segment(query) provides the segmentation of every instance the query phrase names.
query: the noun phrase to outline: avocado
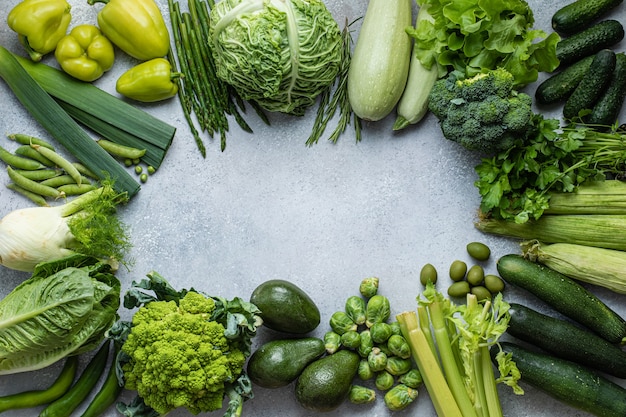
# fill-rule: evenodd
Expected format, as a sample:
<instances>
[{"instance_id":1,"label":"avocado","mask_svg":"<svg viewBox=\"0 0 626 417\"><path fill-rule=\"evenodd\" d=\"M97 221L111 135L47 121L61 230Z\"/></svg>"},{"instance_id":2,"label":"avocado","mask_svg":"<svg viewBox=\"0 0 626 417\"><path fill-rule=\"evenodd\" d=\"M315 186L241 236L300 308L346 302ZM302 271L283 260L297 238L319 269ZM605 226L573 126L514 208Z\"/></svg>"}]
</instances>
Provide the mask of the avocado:
<instances>
[{"instance_id":1,"label":"avocado","mask_svg":"<svg viewBox=\"0 0 626 417\"><path fill-rule=\"evenodd\" d=\"M325 342L318 338L309 337L304 338L273 340L265 343L252 354L247 364L247 373L253 383L266 388L275 388L287 385L296 379L307 365L323 355L325 351Z\"/></svg>"},{"instance_id":2,"label":"avocado","mask_svg":"<svg viewBox=\"0 0 626 417\"><path fill-rule=\"evenodd\" d=\"M269 328L278 331L295 334L305 334L315 329L320 324L320 311L314 302L304 291L294 284L286 280L274 279L260 284L251 294L250 302L256 305L261 311L260 315L265 325Z\"/></svg>"},{"instance_id":3,"label":"avocado","mask_svg":"<svg viewBox=\"0 0 626 417\"><path fill-rule=\"evenodd\" d=\"M309 364L302 372L296 383L295 392L298 403L303 407L310 410L320 412L327 412L336 409L347 398L358 369L360 357L357 353L349 350L341 350L333 354L325 356Z\"/></svg>"}]
</instances>

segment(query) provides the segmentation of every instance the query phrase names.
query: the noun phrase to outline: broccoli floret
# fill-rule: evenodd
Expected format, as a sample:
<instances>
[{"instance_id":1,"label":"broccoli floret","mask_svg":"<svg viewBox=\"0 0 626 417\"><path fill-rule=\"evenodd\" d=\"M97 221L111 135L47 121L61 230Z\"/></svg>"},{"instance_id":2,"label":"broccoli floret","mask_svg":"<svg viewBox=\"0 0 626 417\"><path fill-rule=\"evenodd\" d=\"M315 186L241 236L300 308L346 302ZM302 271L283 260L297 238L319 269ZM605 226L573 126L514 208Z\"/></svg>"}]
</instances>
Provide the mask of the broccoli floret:
<instances>
[{"instance_id":1,"label":"broccoli floret","mask_svg":"<svg viewBox=\"0 0 626 417\"><path fill-rule=\"evenodd\" d=\"M431 91L429 98L429 109L439 119L442 132L445 138L452 140L469 149L487 153L495 153L509 148L517 143L525 140L528 132L533 127L532 120L533 114L531 96L514 90L514 79L512 73L500 68L478 74L470 78L460 79L456 75L438 80Z\"/></svg>"},{"instance_id":2,"label":"broccoli floret","mask_svg":"<svg viewBox=\"0 0 626 417\"><path fill-rule=\"evenodd\" d=\"M160 414L164 415L175 408L184 407L194 414L213 411L221 409L227 384L234 383L242 372L246 357L242 351L231 343L225 336L225 329L222 324L211 320L211 316L216 307L213 299L191 290L177 303L173 301L154 301L146 304L137 310L133 317L131 330L122 347L122 352L128 356L128 361L123 364L125 387L136 391L146 404Z\"/></svg>"}]
</instances>

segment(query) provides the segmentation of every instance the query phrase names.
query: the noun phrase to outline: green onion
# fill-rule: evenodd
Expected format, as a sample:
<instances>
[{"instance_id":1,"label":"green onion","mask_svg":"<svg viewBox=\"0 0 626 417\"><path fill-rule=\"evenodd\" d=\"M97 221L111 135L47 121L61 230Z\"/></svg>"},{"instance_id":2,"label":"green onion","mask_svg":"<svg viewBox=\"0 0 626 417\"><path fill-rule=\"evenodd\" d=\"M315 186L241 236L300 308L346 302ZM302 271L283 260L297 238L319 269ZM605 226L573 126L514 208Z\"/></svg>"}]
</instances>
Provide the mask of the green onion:
<instances>
[{"instance_id":1,"label":"green onion","mask_svg":"<svg viewBox=\"0 0 626 417\"><path fill-rule=\"evenodd\" d=\"M139 183L112 157L95 142L61 107L42 87L19 62L17 58L6 49L0 46L0 75L11 89L17 98L33 117L44 128L77 159L100 177L109 177L114 180L115 188L119 191L127 192L129 198L135 195L140 189ZM90 106L95 107L91 96L88 96ZM33 68L47 68L33 63Z\"/></svg>"}]
</instances>

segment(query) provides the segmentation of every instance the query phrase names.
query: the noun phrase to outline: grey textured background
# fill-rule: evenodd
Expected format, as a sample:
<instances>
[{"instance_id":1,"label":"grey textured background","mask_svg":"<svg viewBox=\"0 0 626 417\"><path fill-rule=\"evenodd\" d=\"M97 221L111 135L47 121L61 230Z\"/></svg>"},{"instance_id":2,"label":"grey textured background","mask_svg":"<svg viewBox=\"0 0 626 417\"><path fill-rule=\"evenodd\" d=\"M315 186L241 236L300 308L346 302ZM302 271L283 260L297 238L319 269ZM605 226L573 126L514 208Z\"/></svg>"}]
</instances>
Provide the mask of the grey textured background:
<instances>
[{"instance_id":1,"label":"grey textured background","mask_svg":"<svg viewBox=\"0 0 626 417\"><path fill-rule=\"evenodd\" d=\"M177 100L141 107L179 128L163 166L119 214L132 229L134 267L118 272L124 289L153 269L180 288L194 287L214 295L248 298L254 287L271 278L288 279L310 294L322 311L322 324L312 335L323 336L331 313L342 308L345 298L358 292L359 280L372 275L381 279L380 292L390 298L394 313L415 308L421 265L430 262L440 270L440 288L445 290L447 268L455 258L471 262L465 252L465 244L476 239L491 245L493 257L483 264L488 272L495 272L495 259L504 254L519 251L516 241L483 235L472 227L480 199L474 187L476 156L443 138L433 115L428 115L421 123L394 134L391 129L395 114L375 123L364 123L362 142L357 144L350 129L334 146L323 137L314 147L304 146L312 125L315 108L300 118L271 114L271 126L266 126L251 112L247 118L255 133L243 133L232 119L225 152L220 152L218 140L206 139L207 155L203 160L195 146ZM255 398L245 404L244 415L253 417L308 416L315 414L302 409L294 399L293 386L272 390L255 387ZM586 414L564 406L526 385L526 396L517 397L501 388L505 416L582 416ZM30 117L5 84L0 81L0 133L25 133L46 138L47 134ZM42 371L0 377L0 395L49 385L58 371L57 365ZM338 22L351 21L365 13L367 0L327 0L327 5ZM380 399L374 406L357 406L346 403L328 416L391 416ZM0 11L0 43L12 51L22 53L14 33L6 26L6 16L18 0L7 0ZM543 2L532 0L537 28L550 30L550 16L566 1ZM114 68L95 84L114 94L115 79L135 62L120 52ZM83 1L72 0L73 24L94 23L100 6L90 7ZM397 415L435 416L426 388L422 388L415 404ZM1 186L0 191L0 216L31 203ZM0 268L0 297L5 295L29 275ZM594 290L624 315L624 298L600 289ZM523 300L542 309L534 299L509 286L506 293L510 300ZM261 328L257 343L280 335ZM12 416L33 416L33 409L6 413ZM624 5L612 14L623 21ZM163 13L168 20L166 1L159 0ZM191 415L182 410L169 414L178 417ZM558 109L541 109L548 114L559 115ZM54 57L48 56L44 62L55 65ZM8 177L0 175L2 185L8 183ZM129 311L121 310L123 318L131 317ZM112 408L105 416L118 415ZM123 399L131 399L130 393L124 393ZM536 84L527 88L533 94Z\"/></svg>"}]
</instances>

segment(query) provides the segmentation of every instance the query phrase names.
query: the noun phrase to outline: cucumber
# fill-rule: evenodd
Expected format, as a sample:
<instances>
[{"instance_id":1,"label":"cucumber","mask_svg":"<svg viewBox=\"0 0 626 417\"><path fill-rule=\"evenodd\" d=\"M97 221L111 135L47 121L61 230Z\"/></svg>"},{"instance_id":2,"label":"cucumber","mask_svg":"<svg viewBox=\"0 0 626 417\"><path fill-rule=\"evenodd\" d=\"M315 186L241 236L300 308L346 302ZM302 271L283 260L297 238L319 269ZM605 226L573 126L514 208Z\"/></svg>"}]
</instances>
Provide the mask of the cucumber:
<instances>
[{"instance_id":1,"label":"cucumber","mask_svg":"<svg viewBox=\"0 0 626 417\"><path fill-rule=\"evenodd\" d=\"M515 254L508 254L499 258L497 262L497 269L502 279L511 284L527 290L557 311L591 330L612 343L621 343L626 342L626 321L600 299L577 282L558 272L524 258L523 256Z\"/></svg>"},{"instance_id":2,"label":"cucumber","mask_svg":"<svg viewBox=\"0 0 626 417\"><path fill-rule=\"evenodd\" d=\"M571 35L587 28L596 20L606 14L611 10L621 4L623 0L577 0L564 6L555 12L552 18L552 26L555 31L563 35Z\"/></svg>"},{"instance_id":3,"label":"cucumber","mask_svg":"<svg viewBox=\"0 0 626 417\"><path fill-rule=\"evenodd\" d=\"M626 353L618 346L607 341L594 333L563 319L543 314L529 307L515 303L510 303L510 319L507 333L525 342L540 348L555 356L578 363L583 365L619 378L626 378Z\"/></svg>"},{"instance_id":4,"label":"cucumber","mask_svg":"<svg viewBox=\"0 0 626 417\"><path fill-rule=\"evenodd\" d=\"M535 96L538 102L542 104L550 104L566 100L572 93L578 85L590 67L592 61L594 56L592 55L584 58L564 68L559 72L544 80L536 89Z\"/></svg>"},{"instance_id":5,"label":"cucumber","mask_svg":"<svg viewBox=\"0 0 626 417\"><path fill-rule=\"evenodd\" d=\"M546 354L535 352L510 342L501 342L500 347L504 353L512 355L512 359L516 364L521 374L521 381L526 383L546 393L552 397L574 408L588 412L595 416L608 417L623 417L626 413L626 390L615 383L581 365ZM490 351L493 360L498 351L498 346L493 346Z\"/></svg>"},{"instance_id":6,"label":"cucumber","mask_svg":"<svg viewBox=\"0 0 626 417\"><path fill-rule=\"evenodd\" d=\"M616 20L610 19L598 23L590 27L567 38L560 40L556 46L556 56L559 60L561 65L568 65L585 57L596 53L603 49L608 48L622 40L624 37L624 29L621 23Z\"/></svg>"},{"instance_id":7,"label":"cucumber","mask_svg":"<svg viewBox=\"0 0 626 417\"><path fill-rule=\"evenodd\" d=\"M595 55L589 69L582 79L579 84L566 101L563 110L564 119L572 119L579 115L579 112L586 109L591 110L606 90L610 81L615 68L616 60L615 53L609 49L603 49Z\"/></svg>"},{"instance_id":8,"label":"cucumber","mask_svg":"<svg viewBox=\"0 0 626 417\"><path fill-rule=\"evenodd\" d=\"M587 123L609 126L616 122L626 97L626 54L619 52L616 56L616 63L614 72L608 86L603 94L596 103L587 119Z\"/></svg>"},{"instance_id":9,"label":"cucumber","mask_svg":"<svg viewBox=\"0 0 626 417\"><path fill-rule=\"evenodd\" d=\"M370 0L365 15L355 46L348 72L348 95L350 104L355 115L364 120L375 121L382 119L391 113L401 97L406 85L411 57L411 40L406 30L412 23L412 0Z\"/></svg>"}]
</instances>

